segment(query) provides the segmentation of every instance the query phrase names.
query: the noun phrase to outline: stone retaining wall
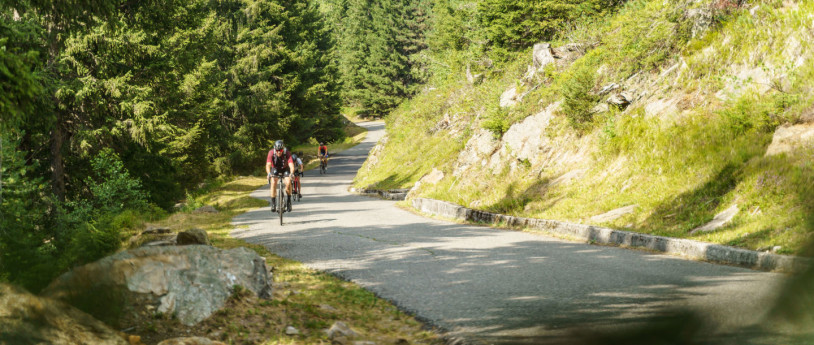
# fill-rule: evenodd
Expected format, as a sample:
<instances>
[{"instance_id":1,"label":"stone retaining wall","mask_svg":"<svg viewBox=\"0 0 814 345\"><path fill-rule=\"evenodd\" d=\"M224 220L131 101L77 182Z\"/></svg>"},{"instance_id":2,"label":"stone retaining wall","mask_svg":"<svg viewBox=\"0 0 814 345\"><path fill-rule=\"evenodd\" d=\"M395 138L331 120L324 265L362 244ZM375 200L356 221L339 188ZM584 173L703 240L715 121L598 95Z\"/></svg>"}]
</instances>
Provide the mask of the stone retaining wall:
<instances>
[{"instance_id":1,"label":"stone retaining wall","mask_svg":"<svg viewBox=\"0 0 814 345\"><path fill-rule=\"evenodd\" d=\"M551 220L517 217L470 209L447 202L423 198L411 199L412 206L422 212L443 217L466 221L491 224L499 224L511 227L536 229L563 236L594 243L617 245L638 248L643 248L659 252L681 255L688 258L718 263L740 266L759 270L798 273L811 266L812 259L749 250L691 240L671 238L617 230L595 226Z\"/></svg>"}]
</instances>

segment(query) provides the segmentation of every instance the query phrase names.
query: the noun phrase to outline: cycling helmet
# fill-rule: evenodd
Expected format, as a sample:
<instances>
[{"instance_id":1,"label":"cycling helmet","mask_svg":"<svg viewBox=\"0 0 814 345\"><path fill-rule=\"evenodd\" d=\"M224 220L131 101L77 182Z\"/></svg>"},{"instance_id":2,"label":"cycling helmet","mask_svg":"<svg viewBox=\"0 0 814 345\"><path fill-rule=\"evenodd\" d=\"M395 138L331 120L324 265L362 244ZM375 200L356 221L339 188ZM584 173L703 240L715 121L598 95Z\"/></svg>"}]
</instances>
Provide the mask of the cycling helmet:
<instances>
[{"instance_id":1,"label":"cycling helmet","mask_svg":"<svg viewBox=\"0 0 814 345\"><path fill-rule=\"evenodd\" d=\"M320 146L325 146L325 142L320 142Z\"/></svg>"},{"instance_id":2,"label":"cycling helmet","mask_svg":"<svg viewBox=\"0 0 814 345\"><path fill-rule=\"evenodd\" d=\"M298 158L297 155L298 154L292 154L292 159L295 160Z\"/></svg>"},{"instance_id":3,"label":"cycling helmet","mask_svg":"<svg viewBox=\"0 0 814 345\"><path fill-rule=\"evenodd\" d=\"M284 148L284 144L283 140L277 140L274 145L274 149L277 150L283 150Z\"/></svg>"}]
</instances>

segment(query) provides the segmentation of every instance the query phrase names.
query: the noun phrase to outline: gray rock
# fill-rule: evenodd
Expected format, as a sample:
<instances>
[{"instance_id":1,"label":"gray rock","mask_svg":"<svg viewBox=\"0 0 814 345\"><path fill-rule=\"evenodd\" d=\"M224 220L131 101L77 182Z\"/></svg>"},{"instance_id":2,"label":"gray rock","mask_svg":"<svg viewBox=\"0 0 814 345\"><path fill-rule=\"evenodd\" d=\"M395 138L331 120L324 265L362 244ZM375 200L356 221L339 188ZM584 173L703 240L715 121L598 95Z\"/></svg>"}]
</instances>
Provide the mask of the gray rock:
<instances>
[{"instance_id":1,"label":"gray rock","mask_svg":"<svg viewBox=\"0 0 814 345\"><path fill-rule=\"evenodd\" d=\"M520 101L519 96L517 92L517 87L513 87L505 91L504 91L500 98L499 103L500 108L506 108L511 107L515 105Z\"/></svg>"},{"instance_id":2,"label":"gray rock","mask_svg":"<svg viewBox=\"0 0 814 345\"><path fill-rule=\"evenodd\" d=\"M176 240L177 245L197 245L195 244L204 245L211 245L207 234L205 230L195 228L178 233Z\"/></svg>"},{"instance_id":3,"label":"gray rock","mask_svg":"<svg viewBox=\"0 0 814 345\"><path fill-rule=\"evenodd\" d=\"M285 331L286 335L290 335L288 336L294 335L298 335L300 334L299 330L292 326L288 326Z\"/></svg>"},{"instance_id":4,"label":"gray rock","mask_svg":"<svg viewBox=\"0 0 814 345\"><path fill-rule=\"evenodd\" d=\"M247 248L223 250L208 246L191 245L166 247L144 247L121 252L75 269L60 276L43 291L42 295L67 302L116 327L120 327L121 323L136 320L147 311L147 306L157 306L162 313L173 314L185 325L193 325L205 319L223 306L232 293L235 285L240 285L262 298L271 298L270 277L263 258Z\"/></svg>"},{"instance_id":5,"label":"gray rock","mask_svg":"<svg viewBox=\"0 0 814 345\"><path fill-rule=\"evenodd\" d=\"M351 338L359 335L354 331L346 324L340 321L336 321L329 329L325 330L325 333L329 339L334 339L338 337L344 337Z\"/></svg>"},{"instance_id":6,"label":"gray rock","mask_svg":"<svg viewBox=\"0 0 814 345\"><path fill-rule=\"evenodd\" d=\"M550 43L536 43L533 48L533 64L534 68L538 71L543 68L547 65L556 61L555 57L552 50Z\"/></svg>"},{"instance_id":7,"label":"gray rock","mask_svg":"<svg viewBox=\"0 0 814 345\"><path fill-rule=\"evenodd\" d=\"M622 93L618 93L613 95L612 95L605 101L608 103L616 106L620 108L624 108L628 106L631 102L632 101L629 97L628 95Z\"/></svg>"},{"instance_id":8,"label":"gray rock","mask_svg":"<svg viewBox=\"0 0 814 345\"><path fill-rule=\"evenodd\" d=\"M762 252L770 252L775 253L782 249L782 246L767 246L759 248L758 247L757 251Z\"/></svg>"},{"instance_id":9,"label":"gray rock","mask_svg":"<svg viewBox=\"0 0 814 345\"><path fill-rule=\"evenodd\" d=\"M615 209L602 214L591 217L590 220L595 223L603 223L612 221L621 217L622 216L633 212L638 205L630 205Z\"/></svg>"},{"instance_id":10,"label":"gray rock","mask_svg":"<svg viewBox=\"0 0 814 345\"><path fill-rule=\"evenodd\" d=\"M181 337L177 338L167 339L157 344L158 345L226 345L225 343L218 341L214 341L210 339L202 337Z\"/></svg>"},{"instance_id":11,"label":"gray rock","mask_svg":"<svg viewBox=\"0 0 814 345\"><path fill-rule=\"evenodd\" d=\"M338 310L330 305L324 304L323 304L319 306L320 309L324 311L330 312L334 312L338 311Z\"/></svg>"},{"instance_id":12,"label":"gray rock","mask_svg":"<svg viewBox=\"0 0 814 345\"><path fill-rule=\"evenodd\" d=\"M692 22L691 33L693 38L700 36L707 32L712 25L713 21L713 16L712 11L708 8L693 8L695 9L690 9L685 12L685 18Z\"/></svg>"},{"instance_id":13,"label":"gray rock","mask_svg":"<svg viewBox=\"0 0 814 345\"><path fill-rule=\"evenodd\" d=\"M604 95L609 93L619 88L620 87L618 84L614 83L610 83L602 88L598 93L600 95Z\"/></svg>"},{"instance_id":14,"label":"gray rock","mask_svg":"<svg viewBox=\"0 0 814 345\"><path fill-rule=\"evenodd\" d=\"M514 158L522 160L526 159L530 161L532 165L537 164L541 149L547 142L547 138L544 133L550 122L553 117L554 110L547 109L527 118L522 121L511 126L506 132L503 137L504 144L511 148L511 153Z\"/></svg>"},{"instance_id":15,"label":"gray rock","mask_svg":"<svg viewBox=\"0 0 814 345\"><path fill-rule=\"evenodd\" d=\"M779 154L792 152L800 148L814 148L814 123L804 123L796 125L785 125L778 127L773 135L772 142L768 147L765 155L770 156Z\"/></svg>"},{"instance_id":16,"label":"gray rock","mask_svg":"<svg viewBox=\"0 0 814 345\"><path fill-rule=\"evenodd\" d=\"M148 235L163 234L167 234L171 232L170 228L164 227L147 226L149 227L140 233L143 235Z\"/></svg>"},{"instance_id":17,"label":"gray rock","mask_svg":"<svg viewBox=\"0 0 814 345\"><path fill-rule=\"evenodd\" d=\"M171 246L175 246L176 244L175 240L173 239L166 239L164 240L160 240L152 241L142 244L141 247L152 247Z\"/></svg>"},{"instance_id":18,"label":"gray rock","mask_svg":"<svg viewBox=\"0 0 814 345\"><path fill-rule=\"evenodd\" d=\"M429 173L424 176L418 181L422 183L422 184L425 183L434 185L441 181L444 177L444 173L436 168L432 168L434 169Z\"/></svg>"},{"instance_id":19,"label":"gray rock","mask_svg":"<svg viewBox=\"0 0 814 345\"><path fill-rule=\"evenodd\" d=\"M737 204L735 204L725 210L714 216L713 220L702 226L701 226L694 229L689 233L694 234L698 232L707 232L716 230L722 227L732 220L739 211Z\"/></svg>"},{"instance_id":20,"label":"gray rock","mask_svg":"<svg viewBox=\"0 0 814 345\"><path fill-rule=\"evenodd\" d=\"M16 286L0 283L0 344L45 344L62 345L85 344L119 345L129 344L112 329L100 321L70 305L49 298L36 296Z\"/></svg>"},{"instance_id":21,"label":"gray rock","mask_svg":"<svg viewBox=\"0 0 814 345\"><path fill-rule=\"evenodd\" d=\"M471 84L476 85L481 83L484 79L484 75L482 74L472 74L471 69L469 65L467 65L466 73L467 81Z\"/></svg>"},{"instance_id":22,"label":"gray rock","mask_svg":"<svg viewBox=\"0 0 814 345\"><path fill-rule=\"evenodd\" d=\"M212 206L210 205L205 205L193 211L195 213L218 213L219 211Z\"/></svg>"},{"instance_id":23,"label":"gray rock","mask_svg":"<svg viewBox=\"0 0 814 345\"><path fill-rule=\"evenodd\" d=\"M468 141L464 149L460 152L456 162L456 167L453 173L454 176L461 176L465 171L471 167L480 167L483 157L488 156L495 152L498 148L498 141L496 140L491 132L485 129L479 129Z\"/></svg>"}]
</instances>

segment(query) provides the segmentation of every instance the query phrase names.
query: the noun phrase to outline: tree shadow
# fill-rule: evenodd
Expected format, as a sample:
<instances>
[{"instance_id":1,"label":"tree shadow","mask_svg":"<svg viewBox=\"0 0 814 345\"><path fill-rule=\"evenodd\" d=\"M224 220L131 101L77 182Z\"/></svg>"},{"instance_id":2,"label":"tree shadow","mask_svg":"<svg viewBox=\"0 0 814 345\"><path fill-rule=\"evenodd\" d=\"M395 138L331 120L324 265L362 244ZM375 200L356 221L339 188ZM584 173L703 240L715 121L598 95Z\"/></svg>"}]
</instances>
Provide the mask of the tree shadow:
<instances>
[{"instance_id":1,"label":"tree shadow","mask_svg":"<svg viewBox=\"0 0 814 345\"><path fill-rule=\"evenodd\" d=\"M651 229L657 228L669 235L671 234L677 237L682 237L690 230L704 224L712 219L715 215L722 198L735 189L739 182L743 179L742 172L742 166L730 163L725 166L713 177L693 190L681 194L669 200L662 202L643 223L639 224L637 232L647 233Z\"/></svg>"},{"instance_id":2,"label":"tree shadow","mask_svg":"<svg viewBox=\"0 0 814 345\"><path fill-rule=\"evenodd\" d=\"M532 184L521 190L518 189L519 182L511 182L507 187L505 196L501 199L485 208L486 211L497 213L510 214L520 214L524 212L527 205L538 200L545 200L550 187L550 178L535 180ZM546 204L545 208L553 207L559 200L555 200Z\"/></svg>"}]
</instances>

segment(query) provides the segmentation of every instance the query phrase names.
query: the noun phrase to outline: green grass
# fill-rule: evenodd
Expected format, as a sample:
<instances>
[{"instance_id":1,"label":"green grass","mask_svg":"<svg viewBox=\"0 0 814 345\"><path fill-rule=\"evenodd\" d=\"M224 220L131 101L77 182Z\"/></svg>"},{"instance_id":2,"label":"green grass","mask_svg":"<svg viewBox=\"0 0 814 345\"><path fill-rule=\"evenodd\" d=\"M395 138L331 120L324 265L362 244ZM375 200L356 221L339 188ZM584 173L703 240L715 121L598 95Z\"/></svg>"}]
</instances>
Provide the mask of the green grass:
<instances>
[{"instance_id":1,"label":"green grass","mask_svg":"<svg viewBox=\"0 0 814 345\"><path fill-rule=\"evenodd\" d=\"M435 89L409 100L386 118L389 137L386 147L365 165L355 181L356 187L407 188L436 167L447 174L438 185L420 187L419 195L486 210L515 215L590 223L590 217L624 206L637 205L634 212L603 225L645 233L692 239L753 249L781 246L780 253L810 255L803 249L814 231L814 178L811 149L774 156L763 156L777 126L796 122L802 113L814 108L814 73L810 16L814 13L813 2L760 1L752 14L749 9L713 8L714 23L708 32L691 37L692 24L682 15L686 9L707 6L713 2L672 2L639 0L626 3L618 13L564 33L553 46L576 41L596 43L587 54L570 66L548 69L534 80L519 82L530 59L530 50L517 55L516 59L485 72L488 78L480 85L468 85L460 71L438 69L430 83ZM472 169L460 177L452 174L469 138L485 127L499 139L510 126L560 100L565 100L545 131L550 146L540 155L559 154L569 158L579 151L585 158L544 165L519 160L513 170L508 160L497 169ZM642 101L635 102L627 109L595 113L592 109L598 99L592 94L609 82L621 83L633 76L639 79L631 86L657 98L678 99L677 112L658 117L647 115ZM736 203L741 211L731 222L718 231L690 235L691 230L711 220L716 214ZM517 106L505 110L496 107L500 94L511 86L530 91ZM439 54L439 59L450 57L449 66L461 66L463 54ZM438 130L438 124L454 114L458 120L455 126ZM551 184L568 172L578 172L571 181ZM663 76L662 71L677 63L679 68ZM764 75L769 79L752 79Z\"/></svg>"}]
</instances>

